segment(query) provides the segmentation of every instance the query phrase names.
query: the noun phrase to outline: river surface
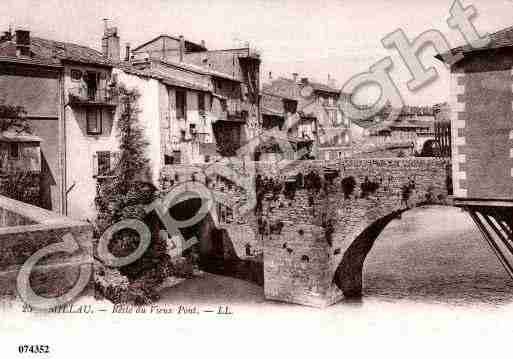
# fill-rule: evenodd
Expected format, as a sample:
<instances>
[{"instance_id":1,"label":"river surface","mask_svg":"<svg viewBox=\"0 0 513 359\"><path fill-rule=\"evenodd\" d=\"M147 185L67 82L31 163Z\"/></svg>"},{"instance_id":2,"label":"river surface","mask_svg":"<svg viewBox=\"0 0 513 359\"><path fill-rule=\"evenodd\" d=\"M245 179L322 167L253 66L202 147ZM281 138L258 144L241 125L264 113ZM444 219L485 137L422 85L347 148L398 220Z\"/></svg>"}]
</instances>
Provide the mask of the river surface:
<instances>
[{"instance_id":1,"label":"river surface","mask_svg":"<svg viewBox=\"0 0 513 359\"><path fill-rule=\"evenodd\" d=\"M364 268L364 297L392 300L406 299L423 302L435 302L461 305L482 303L499 305L513 302L513 282L490 249L468 215L457 208L437 206L422 208L418 208L403 214L402 218L391 222L381 234L367 258Z\"/></svg>"}]
</instances>

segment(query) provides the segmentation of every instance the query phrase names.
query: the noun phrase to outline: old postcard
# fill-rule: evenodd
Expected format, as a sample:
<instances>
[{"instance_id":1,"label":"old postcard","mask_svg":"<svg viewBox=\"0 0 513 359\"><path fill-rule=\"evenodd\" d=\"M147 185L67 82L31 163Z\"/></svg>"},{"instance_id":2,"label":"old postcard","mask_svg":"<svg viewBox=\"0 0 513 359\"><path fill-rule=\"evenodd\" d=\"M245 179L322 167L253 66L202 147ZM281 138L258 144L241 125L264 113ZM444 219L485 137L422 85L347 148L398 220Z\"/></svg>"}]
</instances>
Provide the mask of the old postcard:
<instances>
[{"instance_id":1,"label":"old postcard","mask_svg":"<svg viewBox=\"0 0 513 359\"><path fill-rule=\"evenodd\" d=\"M363 0L188 0L1 0L0 28L0 358L52 358L283 357L345 357L444 358L508 356L513 320L513 0L432 0L428 2Z\"/></svg>"}]
</instances>

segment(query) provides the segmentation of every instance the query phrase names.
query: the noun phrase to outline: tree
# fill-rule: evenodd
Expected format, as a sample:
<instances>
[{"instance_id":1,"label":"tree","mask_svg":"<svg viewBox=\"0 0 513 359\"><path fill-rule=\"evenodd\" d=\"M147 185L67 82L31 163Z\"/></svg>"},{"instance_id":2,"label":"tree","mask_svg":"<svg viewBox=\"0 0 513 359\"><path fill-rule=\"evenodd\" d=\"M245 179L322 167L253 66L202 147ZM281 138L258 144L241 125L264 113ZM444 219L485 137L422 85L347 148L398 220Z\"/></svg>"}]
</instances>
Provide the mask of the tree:
<instances>
[{"instance_id":1,"label":"tree","mask_svg":"<svg viewBox=\"0 0 513 359\"><path fill-rule=\"evenodd\" d=\"M149 144L145 139L143 131L138 119L139 109L137 103L140 96L136 89L128 89L120 84L119 93L120 105L122 109L117 124L119 143L119 151L118 161L113 171L113 178L103 181L99 186L99 194L96 200L97 208L106 223L100 223L99 227L102 232L109 226L125 218L144 217L141 206L150 203L154 198L155 190L146 179L149 178L149 161L146 157L146 149Z\"/></svg>"},{"instance_id":2,"label":"tree","mask_svg":"<svg viewBox=\"0 0 513 359\"><path fill-rule=\"evenodd\" d=\"M128 278L129 283L128 289L136 302L145 303L158 299L154 289L162 282L169 272L171 259L167 252L167 243L159 235L159 221L155 215L146 213L145 206L154 200L156 189L149 181L149 160L146 156L146 149L148 145L138 119L139 110L137 104L140 96L137 90L124 87L120 84L119 93L121 112L117 124L120 151L117 164L114 169L112 178L104 180L98 184L98 191L95 203L98 211L97 226L100 235L112 225L124 219L132 218L144 221L150 229L152 234L150 246L140 259L119 269L120 273ZM138 233L128 229L123 229L116 233L110 242L109 250L116 256L121 257L127 256L137 248L139 243Z\"/></svg>"}]
</instances>

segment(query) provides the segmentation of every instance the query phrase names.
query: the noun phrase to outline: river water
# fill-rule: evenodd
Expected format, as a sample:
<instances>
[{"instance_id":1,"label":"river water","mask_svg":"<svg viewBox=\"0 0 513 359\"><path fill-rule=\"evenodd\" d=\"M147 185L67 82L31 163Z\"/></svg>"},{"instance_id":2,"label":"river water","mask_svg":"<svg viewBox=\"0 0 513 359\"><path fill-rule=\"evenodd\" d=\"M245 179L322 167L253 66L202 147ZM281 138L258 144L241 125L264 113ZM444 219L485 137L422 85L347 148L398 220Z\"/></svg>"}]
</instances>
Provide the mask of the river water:
<instances>
[{"instance_id":1,"label":"river water","mask_svg":"<svg viewBox=\"0 0 513 359\"><path fill-rule=\"evenodd\" d=\"M443 303L461 305L485 304L500 305L513 302L513 282L490 249L469 216L458 208L438 206L418 208L405 213L401 218L390 223L380 236L368 256L364 268L364 297L390 300L399 300L404 299L429 303Z\"/></svg>"}]
</instances>

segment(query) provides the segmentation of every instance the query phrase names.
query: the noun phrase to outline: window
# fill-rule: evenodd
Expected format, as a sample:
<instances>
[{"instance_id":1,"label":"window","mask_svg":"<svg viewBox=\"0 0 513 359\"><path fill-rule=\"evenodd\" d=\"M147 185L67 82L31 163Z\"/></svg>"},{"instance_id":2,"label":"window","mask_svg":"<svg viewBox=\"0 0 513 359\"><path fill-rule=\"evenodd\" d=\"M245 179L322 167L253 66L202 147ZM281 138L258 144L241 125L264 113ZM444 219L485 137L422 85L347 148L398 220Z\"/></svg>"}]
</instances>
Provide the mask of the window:
<instances>
[{"instance_id":1,"label":"window","mask_svg":"<svg viewBox=\"0 0 513 359\"><path fill-rule=\"evenodd\" d=\"M113 175L113 171L116 165L116 162L119 158L119 152L101 151L97 151L93 156L93 177L104 177Z\"/></svg>"},{"instance_id":2,"label":"window","mask_svg":"<svg viewBox=\"0 0 513 359\"><path fill-rule=\"evenodd\" d=\"M331 125L334 126L338 125L337 124L336 114L336 110L329 110L328 113L329 120Z\"/></svg>"},{"instance_id":3,"label":"window","mask_svg":"<svg viewBox=\"0 0 513 359\"><path fill-rule=\"evenodd\" d=\"M181 162L181 151L173 151L173 155L174 163L176 164L180 164Z\"/></svg>"},{"instance_id":4,"label":"window","mask_svg":"<svg viewBox=\"0 0 513 359\"><path fill-rule=\"evenodd\" d=\"M177 90L176 93L176 115L177 119L182 119L186 120L187 109L186 100L186 92L182 90Z\"/></svg>"},{"instance_id":5,"label":"window","mask_svg":"<svg viewBox=\"0 0 513 359\"><path fill-rule=\"evenodd\" d=\"M202 112L205 112L205 94L201 92L199 92L198 95L198 110Z\"/></svg>"},{"instance_id":6,"label":"window","mask_svg":"<svg viewBox=\"0 0 513 359\"><path fill-rule=\"evenodd\" d=\"M193 123L192 122L189 126L189 130L191 134L195 134L196 132L196 125Z\"/></svg>"},{"instance_id":7,"label":"window","mask_svg":"<svg viewBox=\"0 0 513 359\"><path fill-rule=\"evenodd\" d=\"M90 135L96 135L101 134L102 130L102 111L99 109L93 108L89 109L89 107L86 112L86 121L87 133Z\"/></svg>"},{"instance_id":8,"label":"window","mask_svg":"<svg viewBox=\"0 0 513 359\"><path fill-rule=\"evenodd\" d=\"M12 143L10 144L9 145L9 159L16 160L20 159L20 147L18 143Z\"/></svg>"},{"instance_id":9,"label":"window","mask_svg":"<svg viewBox=\"0 0 513 359\"><path fill-rule=\"evenodd\" d=\"M179 151L173 151L172 155L165 155L164 158L165 165L181 164L181 152ZM175 175L175 180L178 181L178 175Z\"/></svg>"},{"instance_id":10,"label":"window","mask_svg":"<svg viewBox=\"0 0 513 359\"><path fill-rule=\"evenodd\" d=\"M74 81L80 81L82 78L82 73L81 71L76 69L72 69L70 73L71 79Z\"/></svg>"},{"instance_id":11,"label":"window","mask_svg":"<svg viewBox=\"0 0 513 359\"><path fill-rule=\"evenodd\" d=\"M181 130L180 132L181 136L180 137L180 141L182 141L182 142L186 140L186 132L185 130Z\"/></svg>"}]
</instances>

